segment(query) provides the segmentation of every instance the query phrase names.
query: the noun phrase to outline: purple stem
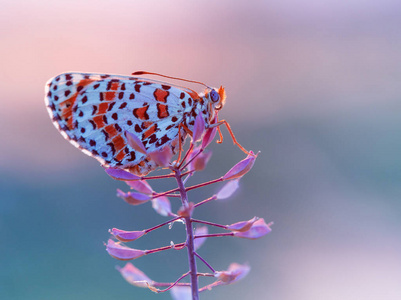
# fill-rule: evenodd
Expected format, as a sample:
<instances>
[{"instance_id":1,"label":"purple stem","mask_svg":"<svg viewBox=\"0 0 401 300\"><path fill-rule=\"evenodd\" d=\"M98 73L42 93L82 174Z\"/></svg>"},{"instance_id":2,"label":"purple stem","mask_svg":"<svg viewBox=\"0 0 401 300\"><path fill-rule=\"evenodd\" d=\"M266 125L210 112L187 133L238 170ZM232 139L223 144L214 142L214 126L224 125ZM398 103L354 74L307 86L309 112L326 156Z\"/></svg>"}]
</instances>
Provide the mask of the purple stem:
<instances>
[{"instance_id":1,"label":"purple stem","mask_svg":"<svg viewBox=\"0 0 401 300\"><path fill-rule=\"evenodd\" d=\"M177 168L178 169L184 170L183 169L185 168L181 168L182 165L187 158L190 153L192 150L194 146L195 145L191 143L190 147L187 152L186 152L184 157L181 162Z\"/></svg>"},{"instance_id":2,"label":"purple stem","mask_svg":"<svg viewBox=\"0 0 401 300\"><path fill-rule=\"evenodd\" d=\"M214 274L215 272L215 271L211 266L211 265L204 260L199 254L195 252L195 255L209 268Z\"/></svg>"},{"instance_id":3,"label":"purple stem","mask_svg":"<svg viewBox=\"0 0 401 300\"><path fill-rule=\"evenodd\" d=\"M234 233L230 232L232 233L225 233L209 234L196 236L195 238L200 238L215 237L231 236L234 236Z\"/></svg>"},{"instance_id":4,"label":"purple stem","mask_svg":"<svg viewBox=\"0 0 401 300\"><path fill-rule=\"evenodd\" d=\"M200 220L192 219L192 222L200 223L202 224L214 226L225 229L227 229L227 226L225 225L223 225L211 222Z\"/></svg>"},{"instance_id":5,"label":"purple stem","mask_svg":"<svg viewBox=\"0 0 401 300\"><path fill-rule=\"evenodd\" d=\"M174 218L170 220L155 226L151 228L145 230L145 234L147 234L149 232L159 228L168 224L182 218L183 217L177 217L175 218Z\"/></svg>"},{"instance_id":6,"label":"purple stem","mask_svg":"<svg viewBox=\"0 0 401 300\"><path fill-rule=\"evenodd\" d=\"M188 258L189 262L191 283L192 295L192 300L199 300L198 285L197 269L195 257L194 239L194 235L193 228L190 215L189 217L185 217L185 220L187 236L186 243L188 251ZM187 192L183 183L180 170L178 169L173 169L177 182L181 196L181 200L184 207L188 207L188 199Z\"/></svg>"},{"instance_id":7,"label":"purple stem","mask_svg":"<svg viewBox=\"0 0 401 300\"><path fill-rule=\"evenodd\" d=\"M167 246L162 247L149 250L145 250L146 255L158 252L175 248L178 250L180 250L184 248L186 244L184 243L180 243L178 244Z\"/></svg>"},{"instance_id":8,"label":"purple stem","mask_svg":"<svg viewBox=\"0 0 401 300\"><path fill-rule=\"evenodd\" d=\"M206 182L199 184L186 188L186 191L190 191L190 190L202 187L215 183L223 181L223 177L220 177L220 178Z\"/></svg>"},{"instance_id":9,"label":"purple stem","mask_svg":"<svg viewBox=\"0 0 401 300\"><path fill-rule=\"evenodd\" d=\"M139 181L140 180L146 180L159 179L170 178L174 178L175 176L174 172L169 174L156 176L146 176L140 177ZM188 171L186 172L181 174L181 176L184 176L188 174L194 172L192 171Z\"/></svg>"},{"instance_id":10,"label":"purple stem","mask_svg":"<svg viewBox=\"0 0 401 300\"><path fill-rule=\"evenodd\" d=\"M217 197L218 196L214 195L213 196L200 202L196 204L195 203L195 207L197 207L206 203L217 199Z\"/></svg>"},{"instance_id":11,"label":"purple stem","mask_svg":"<svg viewBox=\"0 0 401 300\"><path fill-rule=\"evenodd\" d=\"M181 280L187 276L190 272L188 272L186 273L181 276L173 283L167 288L162 290L159 290L159 292L165 292L169 290L173 287Z\"/></svg>"},{"instance_id":12,"label":"purple stem","mask_svg":"<svg viewBox=\"0 0 401 300\"><path fill-rule=\"evenodd\" d=\"M198 152L198 153L195 154L185 165L181 167L181 170L184 170L197 156L201 154L204 150L202 147Z\"/></svg>"}]
</instances>

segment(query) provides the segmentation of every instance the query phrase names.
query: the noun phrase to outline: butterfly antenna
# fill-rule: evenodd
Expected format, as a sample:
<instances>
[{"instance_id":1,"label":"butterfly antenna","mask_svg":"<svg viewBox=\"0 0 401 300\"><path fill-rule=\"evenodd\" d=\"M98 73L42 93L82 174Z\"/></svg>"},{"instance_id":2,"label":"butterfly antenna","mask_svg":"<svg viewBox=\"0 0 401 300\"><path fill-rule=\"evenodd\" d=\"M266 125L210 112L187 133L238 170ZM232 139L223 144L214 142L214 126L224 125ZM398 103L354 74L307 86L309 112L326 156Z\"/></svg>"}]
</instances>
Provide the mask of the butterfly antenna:
<instances>
[{"instance_id":1,"label":"butterfly antenna","mask_svg":"<svg viewBox=\"0 0 401 300\"><path fill-rule=\"evenodd\" d=\"M158 73L143 71L135 71L137 72L133 72L132 75L139 75L137 76L144 75L151 75L160 76L166 78L177 80L179 80L187 82L199 84L204 86L210 89L212 89L212 88L205 84L201 82L192 80L189 80L181 78L164 75Z\"/></svg>"}]
</instances>

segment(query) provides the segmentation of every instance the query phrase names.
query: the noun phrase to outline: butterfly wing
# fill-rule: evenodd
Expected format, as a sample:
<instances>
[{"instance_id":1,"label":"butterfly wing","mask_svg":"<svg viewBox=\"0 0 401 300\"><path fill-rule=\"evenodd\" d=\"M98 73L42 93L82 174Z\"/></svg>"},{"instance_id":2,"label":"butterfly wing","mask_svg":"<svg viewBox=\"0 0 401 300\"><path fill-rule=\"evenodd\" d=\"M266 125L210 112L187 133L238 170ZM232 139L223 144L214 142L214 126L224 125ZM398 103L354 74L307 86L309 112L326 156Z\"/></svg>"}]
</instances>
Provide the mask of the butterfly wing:
<instances>
[{"instance_id":1,"label":"butterfly wing","mask_svg":"<svg viewBox=\"0 0 401 300\"><path fill-rule=\"evenodd\" d=\"M159 150L168 144L173 150L178 138L179 125L191 108L186 105L191 96L188 92L166 84L158 83L135 77L101 74L73 73L64 73L49 80L46 86L46 103L54 124L64 137L85 153L97 159L102 165L132 170L140 174L145 174L157 167L154 162L150 161L146 156L130 147L125 136L126 131L137 135L144 145L148 153ZM180 136L184 137L186 133L183 129Z\"/></svg>"}]
</instances>

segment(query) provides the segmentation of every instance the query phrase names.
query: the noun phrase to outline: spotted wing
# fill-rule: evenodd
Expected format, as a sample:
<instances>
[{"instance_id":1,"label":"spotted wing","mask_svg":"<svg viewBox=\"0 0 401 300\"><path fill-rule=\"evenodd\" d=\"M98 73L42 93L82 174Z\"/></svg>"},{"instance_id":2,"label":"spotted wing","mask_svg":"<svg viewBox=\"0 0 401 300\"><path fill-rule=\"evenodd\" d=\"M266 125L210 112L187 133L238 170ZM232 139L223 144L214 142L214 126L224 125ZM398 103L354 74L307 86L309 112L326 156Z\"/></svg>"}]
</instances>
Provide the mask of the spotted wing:
<instances>
[{"instance_id":1,"label":"spotted wing","mask_svg":"<svg viewBox=\"0 0 401 300\"><path fill-rule=\"evenodd\" d=\"M49 80L46 86L46 102L49 113L55 125L65 138L85 153L97 159L103 165L111 167L119 167L133 171L140 174L145 174L157 167L151 160L128 145L124 132L128 131L138 136L149 153L160 149L167 145L173 148L177 142L179 126L185 116L191 109L190 104L192 99L189 93L176 87L135 77L102 74L66 73L57 76ZM180 135L184 136L186 132L182 130Z\"/></svg>"}]
</instances>

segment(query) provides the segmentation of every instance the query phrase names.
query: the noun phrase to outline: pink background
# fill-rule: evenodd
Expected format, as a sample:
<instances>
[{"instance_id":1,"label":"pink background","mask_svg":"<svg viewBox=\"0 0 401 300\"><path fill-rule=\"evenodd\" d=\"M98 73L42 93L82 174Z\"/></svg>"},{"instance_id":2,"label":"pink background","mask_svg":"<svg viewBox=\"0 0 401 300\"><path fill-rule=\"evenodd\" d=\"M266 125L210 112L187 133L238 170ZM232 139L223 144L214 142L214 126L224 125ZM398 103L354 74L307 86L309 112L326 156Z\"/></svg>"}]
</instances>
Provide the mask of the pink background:
<instances>
[{"instance_id":1,"label":"pink background","mask_svg":"<svg viewBox=\"0 0 401 300\"><path fill-rule=\"evenodd\" d=\"M52 126L44 105L44 83L51 77L64 71L77 71L128 74L139 69L201 81L213 86L224 85L229 96L221 115L230 122L238 139L246 148L262 152L253 170L242 182L240 190L231 202L216 204L199 211L199 217L228 224L257 215L275 223L271 235L254 242L242 240L212 240L203 246L201 254L218 269L225 269L230 262L249 263L253 270L243 281L231 287L222 287L202 295L202 299L253 299L308 300L401 299L401 188L400 98L401 66L401 3L394 0L308 1L127 1L0 1L0 171L0 235L3 241L0 246L0 299L114 299L118 297L137 299L170 299L170 294L158 295L128 285L113 268L117 263L107 255L102 244L108 237L107 229L113 227L130 230L153 226L165 219L153 215L150 207L129 207L115 196L115 189L122 186L107 177L97 163L69 145ZM167 253L159 256L142 258L134 263L155 280L172 280L186 271L186 258ZM220 176L244 155L232 145L227 131L223 131L226 138L224 145L212 145L214 153L209 170L199 175L199 180ZM182 241L183 227L176 227L177 235L155 243L151 238L133 246L147 248ZM203 193L194 193L193 202L209 195Z\"/></svg>"}]
</instances>

